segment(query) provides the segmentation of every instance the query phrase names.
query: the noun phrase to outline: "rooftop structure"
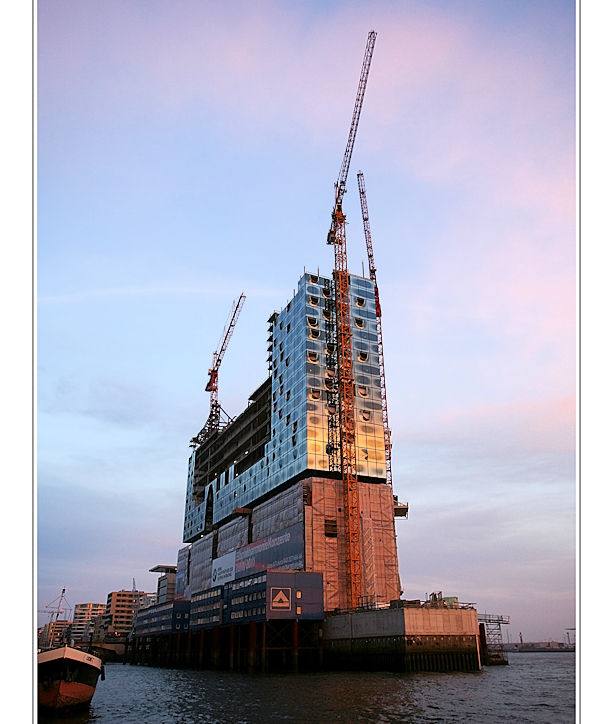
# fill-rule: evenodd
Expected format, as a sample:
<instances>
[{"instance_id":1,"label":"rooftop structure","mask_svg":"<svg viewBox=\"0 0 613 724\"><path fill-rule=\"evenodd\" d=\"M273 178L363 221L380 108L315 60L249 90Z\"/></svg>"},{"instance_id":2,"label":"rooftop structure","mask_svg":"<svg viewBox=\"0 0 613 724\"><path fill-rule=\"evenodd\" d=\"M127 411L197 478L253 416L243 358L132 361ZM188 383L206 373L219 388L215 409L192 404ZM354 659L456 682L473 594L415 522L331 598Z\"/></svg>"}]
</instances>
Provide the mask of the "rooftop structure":
<instances>
[{"instance_id":1,"label":"rooftop structure","mask_svg":"<svg viewBox=\"0 0 613 724\"><path fill-rule=\"evenodd\" d=\"M170 566L158 565L151 569L150 572L159 573L161 574L158 579L156 600L155 603L159 604L173 601L175 596L176 576L177 566Z\"/></svg>"}]
</instances>

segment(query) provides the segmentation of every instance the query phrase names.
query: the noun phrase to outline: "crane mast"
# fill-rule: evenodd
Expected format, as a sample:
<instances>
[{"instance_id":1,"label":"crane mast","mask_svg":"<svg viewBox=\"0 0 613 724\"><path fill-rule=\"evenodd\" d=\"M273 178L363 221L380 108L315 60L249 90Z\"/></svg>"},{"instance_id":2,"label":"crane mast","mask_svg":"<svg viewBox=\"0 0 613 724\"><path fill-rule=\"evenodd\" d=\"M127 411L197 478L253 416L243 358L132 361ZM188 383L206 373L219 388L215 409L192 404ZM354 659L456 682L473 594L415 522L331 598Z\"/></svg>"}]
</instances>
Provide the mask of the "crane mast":
<instances>
[{"instance_id":1,"label":"crane mast","mask_svg":"<svg viewBox=\"0 0 613 724\"><path fill-rule=\"evenodd\" d=\"M392 486L391 457L391 430L389 429L385 379L381 318L381 311L372 244L364 178L361 170L357 176L365 237L368 257L370 278L374 285L379 362L381 385L382 416L383 420L386 470L386 483Z\"/></svg>"},{"instance_id":2,"label":"crane mast","mask_svg":"<svg viewBox=\"0 0 613 724\"><path fill-rule=\"evenodd\" d=\"M336 342L336 380L338 392L338 428L340 440L340 460L344 505L346 573L346 607L353 610L361 603L363 596L363 581L359 491L357 474L354 402L354 386L349 297L349 276L347 264L345 221L342 204L350 162L354 144L376 37L376 33L371 31L368 37L347 146L338 179L335 185L335 200L327 243L333 245L335 254L334 283ZM332 468L337 452L335 440L329 440L328 446Z\"/></svg>"},{"instance_id":3,"label":"crane mast","mask_svg":"<svg viewBox=\"0 0 613 724\"><path fill-rule=\"evenodd\" d=\"M239 315L245 300L245 296L242 292L238 301L233 303L229 323L222 333L222 342L218 350L213 353L212 367L208 370L209 379L204 390L211 393L210 402L210 413L206 423L200 432L190 442L190 446L194 448L219 432L221 420L221 415L222 409L218 400L218 372L230 339L233 333Z\"/></svg>"}]
</instances>

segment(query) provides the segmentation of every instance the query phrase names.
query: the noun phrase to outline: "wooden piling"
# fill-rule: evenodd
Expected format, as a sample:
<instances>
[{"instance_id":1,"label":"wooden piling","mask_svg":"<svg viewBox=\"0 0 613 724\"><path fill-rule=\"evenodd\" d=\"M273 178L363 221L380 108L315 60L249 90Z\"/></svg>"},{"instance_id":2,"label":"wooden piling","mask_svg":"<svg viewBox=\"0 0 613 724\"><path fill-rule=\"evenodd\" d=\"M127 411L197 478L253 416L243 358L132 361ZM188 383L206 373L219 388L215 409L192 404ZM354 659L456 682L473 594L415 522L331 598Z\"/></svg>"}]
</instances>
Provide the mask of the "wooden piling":
<instances>
[{"instance_id":1,"label":"wooden piling","mask_svg":"<svg viewBox=\"0 0 613 724\"><path fill-rule=\"evenodd\" d=\"M235 660L234 650L235 646L235 623L231 622L229 626L230 643L229 650L229 668L232 672L234 670Z\"/></svg>"},{"instance_id":2,"label":"wooden piling","mask_svg":"<svg viewBox=\"0 0 613 724\"><path fill-rule=\"evenodd\" d=\"M299 663L298 632L298 620L294 618L292 629L292 667L295 672L297 672L299 667Z\"/></svg>"}]
</instances>

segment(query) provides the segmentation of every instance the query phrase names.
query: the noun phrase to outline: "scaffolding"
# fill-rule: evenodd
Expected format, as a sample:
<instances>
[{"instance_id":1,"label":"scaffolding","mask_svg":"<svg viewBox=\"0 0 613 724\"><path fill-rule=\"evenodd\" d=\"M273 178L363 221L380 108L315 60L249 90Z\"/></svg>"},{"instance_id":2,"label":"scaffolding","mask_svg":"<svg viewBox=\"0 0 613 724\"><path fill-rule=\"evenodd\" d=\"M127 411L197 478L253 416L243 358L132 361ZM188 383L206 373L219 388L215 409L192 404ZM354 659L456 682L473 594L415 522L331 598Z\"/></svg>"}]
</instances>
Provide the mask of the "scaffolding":
<instances>
[{"instance_id":1,"label":"scaffolding","mask_svg":"<svg viewBox=\"0 0 613 724\"><path fill-rule=\"evenodd\" d=\"M510 623L510 617L508 616L485 614L478 614L478 623L482 626L484 631L487 659L486 663L489 665L496 664L508 664L508 657L503 645L503 641L501 625L505 625Z\"/></svg>"}]
</instances>

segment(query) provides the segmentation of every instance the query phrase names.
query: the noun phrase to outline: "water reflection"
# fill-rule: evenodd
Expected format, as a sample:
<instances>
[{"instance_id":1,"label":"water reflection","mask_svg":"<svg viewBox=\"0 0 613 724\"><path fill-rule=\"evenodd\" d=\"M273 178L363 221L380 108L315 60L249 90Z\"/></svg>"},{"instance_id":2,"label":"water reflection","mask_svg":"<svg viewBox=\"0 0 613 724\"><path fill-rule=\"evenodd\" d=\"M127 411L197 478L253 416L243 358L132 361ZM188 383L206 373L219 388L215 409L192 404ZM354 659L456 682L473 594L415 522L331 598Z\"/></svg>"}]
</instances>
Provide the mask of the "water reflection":
<instances>
[{"instance_id":1,"label":"water reflection","mask_svg":"<svg viewBox=\"0 0 613 724\"><path fill-rule=\"evenodd\" d=\"M100 682L89 711L62 718L62 724L231 724L276 724L283 721L301 724L352 724L394 722L421 724L428 722L468 722L482 724L505 720L543 724L566 724L574 721L574 655L556 654L513 655L509 667L491 667L479 672L404 674L382 673L339 673L264 675L232 674L225 672L162 669L116 664L107 666L106 681Z\"/></svg>"}]
</instances>

